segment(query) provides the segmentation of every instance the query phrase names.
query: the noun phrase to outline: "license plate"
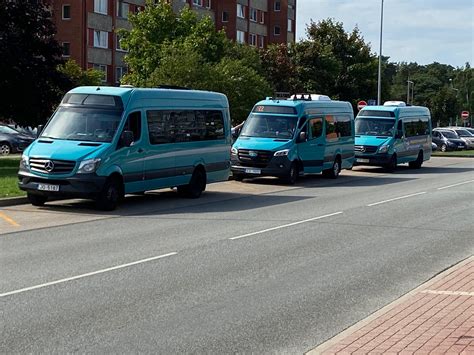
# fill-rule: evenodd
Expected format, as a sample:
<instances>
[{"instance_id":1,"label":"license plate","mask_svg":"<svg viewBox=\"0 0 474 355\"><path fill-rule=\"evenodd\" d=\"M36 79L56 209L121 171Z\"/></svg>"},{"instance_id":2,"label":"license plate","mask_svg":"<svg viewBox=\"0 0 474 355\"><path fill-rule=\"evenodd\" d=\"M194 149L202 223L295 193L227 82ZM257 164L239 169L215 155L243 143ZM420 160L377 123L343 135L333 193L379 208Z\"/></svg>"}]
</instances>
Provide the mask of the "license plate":
<instances>
[{"instance_id":1,"label":"license plate","mask_svg":"<svg viewBox=\"0 0 474 355\"><path fill-rule=\"evenodd\" d=\"M59 191L59 185L42 184L38 184L38 190L44 191L48 191L57 192Z\"/></svg>"},{"instance_id":2,"label":"license plate","mask_svg":"<svg viewBox=\"0 0 474 355\"><path fill-rule=\"evenodd\" d=\"M261 174L261 169L247 169L249 168L245 169L245 173L252 174Z\"/></svg>"},{"instance_id":3,"label":"license plate","mask_svg":"<svg viewBox=\"0 0 474 355\"><path fill-rule=\"evenodd\" d=\"M360 163L369 163L370 160L368 159L357 158L357 162Z\"/></svg>"}]
</instances>

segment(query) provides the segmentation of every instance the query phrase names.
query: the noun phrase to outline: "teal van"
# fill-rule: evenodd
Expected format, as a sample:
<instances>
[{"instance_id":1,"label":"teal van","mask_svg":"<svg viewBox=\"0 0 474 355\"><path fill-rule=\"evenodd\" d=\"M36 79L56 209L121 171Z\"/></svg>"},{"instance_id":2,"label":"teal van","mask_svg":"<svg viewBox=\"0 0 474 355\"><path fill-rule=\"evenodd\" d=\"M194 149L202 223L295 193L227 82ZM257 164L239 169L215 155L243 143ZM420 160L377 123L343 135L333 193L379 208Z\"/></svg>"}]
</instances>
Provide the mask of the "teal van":
<instances>
[{"instance_id":1,"label":"teal van","mask_svg":"<svg viewBox=\"0 0 474 355\"><path fill-rule=\"evenodd\" d=\"M167 187L177 187L179 193L194 198L199 197L208 183L227 180L230 172L231 127L228 101L225 95L211 92L167 88L149 89L126 87L80 87L69 91L36 140L23 153L18 176L20 189L25 190L32 205L43 205L49 198L74 197L95 199L100 209L113 210L125 194L142 192Z\"/></svg>"},{"instance_id":2,"label":"teal van","mask_svg":"<svg viewBox=\"0 0 474 355\"><path fill-rule=\"evenodd\" d=\"M429 108L417 106L408 106L402 101L388 101L382 106L366 106L360 111L355 120L355 143L356 165L370 165L381 166L390 171L396 170L397 164L408 163L411 168L420 168L424 162L430 159L432 150L431 121Z\"/></svg>"},{"instance_id":3,"label":"teal van","mask_svg":"<svg viewBox=\"0 0 474 355\"><path fill-rule=\"evenodd\" d=\"M335 101L324 95L307 94L301 95L297 94L287 99L277 99L269 98L256 104L247 119L238 138L233 145L231 152L231 168L233 176L236 180L262 176L275 176L281 178L287 183L294 184L300 174L309 173L322 173L328 177L337 178L341 170L352 168L354 160L354 118L351 103Z\"/></svg>"}]
</instances>

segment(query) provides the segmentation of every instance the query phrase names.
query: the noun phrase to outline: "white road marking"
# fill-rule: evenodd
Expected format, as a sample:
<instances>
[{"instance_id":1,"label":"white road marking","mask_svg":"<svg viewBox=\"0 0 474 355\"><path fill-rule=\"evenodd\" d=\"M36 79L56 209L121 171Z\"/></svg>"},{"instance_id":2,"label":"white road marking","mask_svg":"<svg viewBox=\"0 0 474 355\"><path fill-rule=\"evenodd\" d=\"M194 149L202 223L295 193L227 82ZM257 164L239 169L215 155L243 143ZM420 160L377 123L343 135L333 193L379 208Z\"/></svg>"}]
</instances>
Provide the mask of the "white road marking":
<instances>
[{"instance_id":1,"label":"white road marking","mask_svg":"<svg viewBox=\"0 0 474 355\"><path fill-rule=\"evenodd\" d=\"M369 207L375 206L381 204L398 200L407 198L424 194L428 193L426 192L418 192L420 193L416 193L399 197L394 198L378 202L367 205Z\"/></svg>"},{"instance_id":2,"label":"white road marking","mask_svg":"<svg viewBox=\"0 0 474 355\"><path fill-rule=\"evenodd\" d=\"M100 270L79 275L50 282L25 288L20 289L0 294L0 297L3 297L37 289L58 284L91 276L123 268L152 261L170 256L176 255L178 252L172 252L167 254L162 255L148 258L133 262L112 267Z\"/></svg>"},{"instance_id":3,"label":"white road marking","mask_svg":"<svg viewBox=\"0 0 474 355\"><path fill-rule=\"evenodd\" d=\"M265 233L267 232L276 230L289 227L296 225L313 221L333 216L338 215L343 213L341 210L340 212L336 212L331 214L321 216L308 219L283 225L263 230L246 234L234 237L228 238L231 240L235 240L252 236Z\"/></svg>"},{"instance_id":4,"label":"white road marking","mask_svg":"<svg viewBox=\"0 0 474 355\"><path fill-rule=\"evenodd\" d=\"M438 188L437 190L442 190L458 186L474 182L474 180L470 180L468 181L467 181L451 185Z\"/></svg>"}]
</instances>

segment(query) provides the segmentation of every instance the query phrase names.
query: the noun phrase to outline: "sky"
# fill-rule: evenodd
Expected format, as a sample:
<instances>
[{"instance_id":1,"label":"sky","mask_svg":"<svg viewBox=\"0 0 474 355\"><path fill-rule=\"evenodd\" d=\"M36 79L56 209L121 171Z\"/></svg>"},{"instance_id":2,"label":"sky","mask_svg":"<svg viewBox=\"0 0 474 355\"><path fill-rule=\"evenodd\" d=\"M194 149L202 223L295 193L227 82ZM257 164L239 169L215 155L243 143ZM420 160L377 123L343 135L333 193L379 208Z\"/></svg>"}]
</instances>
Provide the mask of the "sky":
<instances>
[{"instance_id":1,"label":"sky","mask_svg":"<svg viewBox=\"0 0 474 355\"><path fill-rule=\"evenodd\" d=\"M382 54L389 57L392 62L416 62L420 64L427 64L437 62L451 65L455 67L463 67L467 61L473 66L474 62L474 0L384 0L384 22ZM381 0L297 0L297 29L296 36L298 40L306 37L305 29L311 21L317 22L323 19L331 18L343 23L346 31L351 31L356 25L359 29L366 42L370 42L373 52L378 54L379 48Z\"/></svg>"}]
</instances>

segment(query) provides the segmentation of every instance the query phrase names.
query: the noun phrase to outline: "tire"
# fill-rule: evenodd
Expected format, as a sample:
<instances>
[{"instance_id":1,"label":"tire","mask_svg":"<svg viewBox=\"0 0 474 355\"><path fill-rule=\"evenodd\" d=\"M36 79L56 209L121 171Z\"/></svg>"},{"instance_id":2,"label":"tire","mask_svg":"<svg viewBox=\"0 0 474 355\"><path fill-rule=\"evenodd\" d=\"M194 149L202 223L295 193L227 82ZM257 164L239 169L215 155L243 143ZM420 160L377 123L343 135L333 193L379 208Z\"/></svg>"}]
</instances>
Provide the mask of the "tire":
<instances>
[{"instance_id":1,"label":"tire","mask_svg":"<svg viewBox=\"0 0 474 355\"><path fill-rule=\"evenodd\" d=\"M205 172L201 169L197 168L194 171L190 181L188 185L178 186L178 193L183 196L189 198L195 199L200 197L203 191L205 191L206 185L206 176Z\"/></svg>"},{"instance_id":2,"label":"tire","mask_svg":"<svg viewBox=\"0 0 474 355\"><path fill-rule=\"evenodd\" d=\"M289 170L288 170L287 174L283 179L284 183L290 185L294 185L298 179L299 173L298 165L294 162L292 162L292 163Z\"/></svg>"},{"instance_id":3,"label":"tire","mask_svg":"<svg viewBox=\"0 0 474 355\"><path fill-rule=\"evenodd\" d=\"M236 181L242 182L244 178L244 175L240 174L233 174L233 179Z\"/></svg>"},{"instance_id":4,"label":"tire","mask_svg":"<svg viewBox=\"0 0 474 355\"><path fill-rule=\"evenodd\" d=\"M337 157L333 163L332 168L330 169L323 170L323 176L327 178L336 179L337 179L341 171L341 163L339 158Z\"/></svg>"},{"instance_id":5,"label":"tire","mask_svg":"<svg viewBox=\"0 0 474 355\"><path fill-rule=\"evenodd\" d=\"M397 166L397 156L394 154L393 154L389 161L385 166L385 170L388 172L394 172L396 170Z\"/></svg>"},{"instance_id":6,"label":"tire","mask_svg":"<svg viewBox=\"0 0 474 355\"><path fill-rule=\"evenodd\" d=\"M6 142L2 142L1 144L0 142L0 156L6 156L10 154L11 153L11 149L10 145Z\"/></svg>"},{"instance_id":7,"label":"tire","mask_svg":"<svg viewBox=\"0 0 474 355\"><path fill-rule=\"evenodd\" d=\"M412 162L409 162L409 167L412 169L417 169L421 168L421 167L423 163L423 153L424 152L420 151L416 160Z\"/></svg>"},{"instance_id":8,"label":"tire","mask_svg":"<svg viewBox=\"0 0 474 355\"><path fill-rule=\"evenodd\" d=\"M27 197L30 203L34 206L42 206L45 204L48 199L48 197L47 196L31 194L32 193L27 193Z\"/></svg>"},{"instance_id":9,"label":"tire","mask_svg":"<svg viewBox=\"0 0 474 355\"><path fill-rule=\"evenodd\" d=\"M115 177L110 177L105 183L102 190L96 200L96 205L98 209L106 211L111 211L116 209L120 201L123 197L123 185L119 179Z\"/></svg>"},{"instance_id":10,"label":"tire","mask_svg":"<svg viewBox=\"0 0 474 355\"><path fill-rule=\"evenodd\" d=\"M447 145L443 143L440 148L440 149L442 152L446 152L448 149Z\"/></svg>"}]
</instances>

